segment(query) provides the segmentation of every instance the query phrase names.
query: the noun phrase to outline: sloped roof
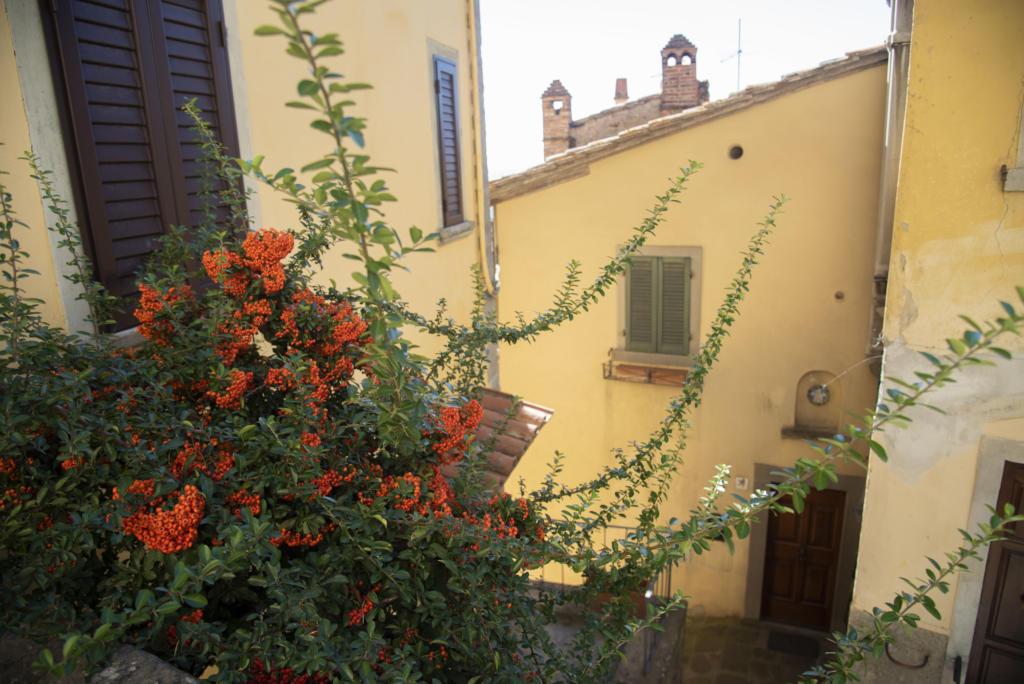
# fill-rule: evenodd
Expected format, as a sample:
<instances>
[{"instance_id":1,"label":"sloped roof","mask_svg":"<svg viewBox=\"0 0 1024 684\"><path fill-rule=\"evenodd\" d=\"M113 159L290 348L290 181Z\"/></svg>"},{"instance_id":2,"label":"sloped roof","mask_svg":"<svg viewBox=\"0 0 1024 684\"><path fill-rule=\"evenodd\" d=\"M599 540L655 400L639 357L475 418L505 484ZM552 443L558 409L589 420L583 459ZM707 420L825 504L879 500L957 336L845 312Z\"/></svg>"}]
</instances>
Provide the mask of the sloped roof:
<instances>
[{"instance_id":1,"label":"sloped roof","mask_svg":"<svg viewBox=\"0 0 1024 684\"><path fill-rule=\"evenodd\" d=\"M542 97L557 96L568 96L570 95L566 88L561 84L560 80L553 80L549 86L542 95Z\"/></svg>"},{"instance_id":2,"label":"sloped roof","mask_svg":"<svg viewBox=\"0 0 1024 684\"><path fill-rule=\"evenodd\" d=\"M474 435L476 441L488 448L484 476L492 482L496 490L500 490L540 430L553 415L553 409L517 399L514 395L491 389L483 389L479 398L483 411L483 417ZM445 466L442 471L448 478L457 475L457 466Z\"/></svg>"},{"instance_id":3,"label":"sloped roof","mask_svg":"<svg viewBox=\"0 0 1024 684\"><path fill-rule=\"evenodd\" d=\"M664 47L663 49L678 48L692 48L696 49L696 46L681 34L675 34Z\"/></svg>"},{"instance_id":4,"label":"sloped roof","mask_svg":"<svg viewBox=\"0 0 1024 684\"><path fill-rule=\"evenodd\" d=\"M597 140L552 157L543 163L522 172L493 180L489 185L491 202L496 203L535 191L589 173L589 164L598 160L675 133L749 108L808 87L886 63L888 54L884 46L848 53L845 57L823 63L817 67L788 75L775 82L751 86L729 97L648 121L607 138Z\"/></svg>"}]
</instances>

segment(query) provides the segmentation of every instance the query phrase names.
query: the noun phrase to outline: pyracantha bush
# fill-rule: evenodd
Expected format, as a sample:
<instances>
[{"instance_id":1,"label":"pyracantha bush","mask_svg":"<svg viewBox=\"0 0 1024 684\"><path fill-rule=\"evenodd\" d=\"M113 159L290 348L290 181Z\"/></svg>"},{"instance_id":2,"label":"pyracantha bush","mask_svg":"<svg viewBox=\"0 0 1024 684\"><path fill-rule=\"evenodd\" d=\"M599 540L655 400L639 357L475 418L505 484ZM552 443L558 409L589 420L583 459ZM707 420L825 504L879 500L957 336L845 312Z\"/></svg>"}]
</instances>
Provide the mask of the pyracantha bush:
<instances>
[{"instance_id":1,"label":"pyracantha bush","mask_svg":"<svg viewBox=\"0 0 1024 684\"><path fill-rule=\"evenodd\" d=\"M172 227L142 277L135 314L144 343L121 349L103 329L112 301L94 282L67 211L31 155L29 161L55 222L60 246L71 251L71 278L90 306L93 335L71 336L47 324L23 286L31 274L10 195L0 184L0 540L0 630L39 639L62 636L62 654L43 650L40 665L53 670L97 670L117 643L134 644L186 670L228 682L427 681L590 681L605 675L621 645L658 615L636 616L634 596L685 554L709 551L712 539L743 538L760 512L800 510L808 491L836 479L835 460L867 461L852 445L866 443L883 460L885 454L870 432L905 416L902 412L985 349L1010 356L991 342L1024 326L1016 311L951 341L952 358L927 357L936 369L888 393L893 401L815 448L820 458L800 458L779 483L728 506L720 501L729 473L723 465L685 521L659 519L693 410L737 312L782 201L776 199L749 245L680 393L651 437L614 453L614 464L586 483L560 483L558 462L540 490L517 498L495 490L479 472L491 444L474 438L483 410L472 394L484 383L488 343L525 341L582 313L609 291L700 165L691 161L592 284L580 289L580 267L574 261L551 310L509 327L496 323L479 292L469 325L409 312L390 283L389 272L410 252L429 251L428 237L413 227L406 243L380 217L380 205L393 199L364 154L351 154L345 145L362 146L364 121L346 114L343 94L365 86L344 82L320 62L342 52L337 36L301 29L299 20L321 2L272 0L282 25L260 27L256 33L282 36L308 70L291 105L317 112L313 127L331 136L331 152L302 168L313 174L308 189L289 168L266 175L258 159L238 165L224 156L198 117L198 141L209 154L201 222L186 229ZM927 594L1015 518L995 519L933 574L882 610L873 633L840 638L844 658L823 674L843 682L863 655L883 649L891 624L914 625L918 606L937 614ZM238 185L239 166L295 203L301 230L250 229ZM359 263L351 290L315 287L310 278L330 247ZM583 578L577 587L556 590L530 581L530 569L559 562ZM416 356L402 331L410 323L446 340L433 360ZM547 630L567 603L578 611L578 631L568 646L555 644ZM606 547L593 543L600 530L628 515L637 521L636 532ZM677 593L661 611L683 600Z\"/></svg>"}]
</instances>

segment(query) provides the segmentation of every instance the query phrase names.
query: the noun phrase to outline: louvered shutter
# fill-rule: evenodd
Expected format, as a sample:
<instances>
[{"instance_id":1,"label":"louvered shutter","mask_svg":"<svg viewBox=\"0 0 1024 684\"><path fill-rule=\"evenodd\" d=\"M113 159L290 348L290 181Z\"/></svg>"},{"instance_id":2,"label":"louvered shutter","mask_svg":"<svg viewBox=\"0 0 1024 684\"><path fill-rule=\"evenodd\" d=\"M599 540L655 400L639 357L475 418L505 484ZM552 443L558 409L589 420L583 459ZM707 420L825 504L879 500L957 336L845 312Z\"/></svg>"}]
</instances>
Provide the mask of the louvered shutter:
<instances>
[{"instance_id":1,"label":"louvered shutter","mask_svg":"<svg viewBox=\"0 0 1024 684\"><path fill-rule=\"evenodd\" d=\"M163 30L155 32L153 46L158 59L166 63L169 82L170 102L164 111L168 118L168 129L172 134L169 144L177 147L184 176L183 192L187 220L190 225L197 225L202 219L200 161L202 154L196 134L191 130L193 122L180 108L193 97L209 124L214 135L236 157L238 146L223 29L222 3L199 0L164 0L150 3L152 24ZM227 219L226 208L217 207L218 222Z\"/></svg>"},{"instance_id":2,"label":"louvered shutter","mask_svg":"<svg viewBox=\"0 0 1024 684\"><path fill-rule=\"evenodd\" d=\"M57 41L74 142L74 166L83 191L80 215L99 281L124 301L125 312L117 321L118 330L135 325L131 313L136 295L136 273L169 225L193 225L191 213L198 204L198 146L194 144L186 115L174 109L195 94L231 154L238 155L225 48L220 42L223 16L219 0L58 0L53 3Z\"/></svg>"},{"instance_id":3,"label":"louvered shutter","mask_svg":"<svg viewBox=\"0 0 1024 684\"><path fill-rule=\"evenodd\" d=\"M689 339L691 258L679 257L633 257L626 281L626 349L630 351L685 355L689 353Z\"/></svg>"},{"instance_id":4,"label":"louvered shutter","mask_svg":"<svg viewBox=\"0 0 1024 684\"><path fill-rule=\"evenodd\" d=\"M629 270L626 283L627 291L627 312L626 347L628 351L649 352L656 352L657 326L657 259L650 257L632 257L632 264Z\"/></svg>"},{"instance_id":5,"label":"louvered shutter","mask_svg":"<svg viewBox=\"0 0 1024 684\"><path fill-rule=\"evenodd\" d=\"M456 65L450 61L435 55L434 60L434 83L437 116L440 183L444 225L450 226L464 221L464 212L462 200L457 111L457 88Z\"/></svg>"},{"instance_id":6,"label":"louvered shutter","mask_svg":"<svg viewBox=\"0 0 1024 684\"><path fill-rule=\"evenodd\" d=\"M690 284L691 262L689 258L665 258L659 259L660 270L658 343L657 348L658 353L685 355L689 353Z\"/></svg>"}]
</instances>

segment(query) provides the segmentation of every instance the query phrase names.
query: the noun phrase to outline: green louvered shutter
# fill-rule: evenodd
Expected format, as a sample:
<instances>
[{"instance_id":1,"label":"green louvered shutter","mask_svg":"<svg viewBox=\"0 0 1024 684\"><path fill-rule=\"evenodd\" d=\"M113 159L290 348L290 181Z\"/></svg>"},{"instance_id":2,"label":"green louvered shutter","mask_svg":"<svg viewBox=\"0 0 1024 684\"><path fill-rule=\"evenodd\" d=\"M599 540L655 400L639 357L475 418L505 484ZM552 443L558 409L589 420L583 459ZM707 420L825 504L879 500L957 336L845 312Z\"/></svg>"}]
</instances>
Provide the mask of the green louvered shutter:
<instances>
[{"instance_id":1,"label":"green louvered shutter","mask_svg":"<svg viewBox=\"0 0 1024 684\"><path fill-rule=\"evenodd\" d=\"M657 286L658 280L656 276L657 262L654 257L633 257L626 282L627 293L627 304L626 349L630 351L651 352L656 351L657 327Z\"/></svg>"},{"instance_id":2,"label":"green louvered shutter","mask_svg":"<svg viewBox=\"0 0 1024 684\"><path fill-rule=\"evenodd\" d=\"M657 333L657 352L667 354L687 355L689 351L690 286L691 258L660 258L659 263L659 323Z\"/></svg>"}]
</instances>

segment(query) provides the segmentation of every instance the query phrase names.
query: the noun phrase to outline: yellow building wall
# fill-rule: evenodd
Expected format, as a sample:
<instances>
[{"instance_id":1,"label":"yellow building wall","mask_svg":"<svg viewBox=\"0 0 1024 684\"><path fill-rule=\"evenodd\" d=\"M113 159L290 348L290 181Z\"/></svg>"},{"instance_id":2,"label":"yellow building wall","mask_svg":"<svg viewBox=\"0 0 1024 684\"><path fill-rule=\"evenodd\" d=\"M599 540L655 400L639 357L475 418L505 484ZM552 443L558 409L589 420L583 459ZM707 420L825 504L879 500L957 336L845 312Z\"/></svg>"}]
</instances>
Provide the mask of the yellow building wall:
<instances>
[{"instance_id":1,"label":"yellow building wall","mask_svg":"<svg viewBox=\"0 0 1024 684\"><path fill-rule=\"evenodd\" d=\"M59 325L64 323L64 312L57 285L57 279L44 217L44 209L36 183L28 177L29 172L27 164L17 158L32 148L24 100L20 85L6 6L0 4L0 83L4 83L5 101L0 110L0 160L0 170L9 174L0 177L0 181L12 196L14 210L18 218L29 226L14 227L14 236L31 256L30 267L41 273L24 280L25 296L43 299L40 312L48 323Z\"/></svg>"},{"instance_id":2,"label":"yellow building wall","mask_svg":"<svg viewBox=\"0 0 1024 684\"><path fill-rule=\"evenodd\" d=\"M374 89L351 93L350 115L367 117L364 151L350 145L350 151L369 154L371 164L396 170L380 174L399 201L384 206L387 221L407 240L409 226L418 226L425 234L438 231L442 225L433 83L433 54L453 58L457 62L462 190L466 219L476 222L474 231L445 245L437 245L437 254L413 255L406 263L410 272L397 271L394 282L413 309L430 315L438 299L446 298L450 313L462 321L467 317L473 296L470 266L478 260L478 235L482 222L478 211L483 180L478 176L475 136L479 135L478 93L475 81L473 3L466 0L438 0L427 3L392 0L375 1L351 0L322 4L307 27L319 34L338 33L346 52L327 63L349 81L370 83ZM295 84L307 75L302 61L285 55L283 38L253 36L256 26L275 23L276 16L261 2L234 0L238 19L254 152L265 155L264 170L288 167L297 169L321 156L333 145L330 137L309 127L310 112L283 106L286 100L297 99ZM295 210L278 193L264 186L258 190L263 226L280 228L298 225ZM337 248L325 260L321 281L333 279L341 286L352 283L349 275L359 263L342 258ZM437 348L437 341L419 338L427 352Z\"/></svg>"},{"instance_id":3,"label":"yellow building wall","mask_svg":"<svg viewBox=\"0 0 1024 684\"><path fill-rule=\"evenodd\" d=\"M906 117L897 193L885 319L886 377L913 378L913 370L928 368L916 351L947 352L945 338L961 335L966 325L955 317L963 312L978 320L1000 316L999 298L1018 303L1013 286L1024 284L1024 192L1004 192L1000 167L1024 164L1017 159L1024 88L1024 4L1011 0L964 4L950 0L915 0ZM907 431L890 431L879 436L888 446L890 465L873 464L867 487L864 523L853 606L856 611L882 605L900 588L899 577L923 575L926 554L938 558L962 542L956 528L968 528L976 509L995 502L994 491L974 501L979 470L979 441L990 423L1024 417L1024 368L1017 361L989 369L967 369L955 384L935 395L935 401L949 412L948 418L923 410L912 414L916 421ZM934 597L944 619L938 622L922 611L922 627L946 635L954 632L948 656L967 655L978 599L957 597L965 579L957 579L950 594ZM1019 352L1024 347L1018 338L1004 340L1002 345Z\"/></svg>"},{"instance_id":4,"label":"yellow building wall","mask_svg":"<svg viewBox=\"0 0 1024 684\"><path fill-rule=\"evenodd\" d=\"M649 245L702 247L700 339L704 338L722 296L740 264L740 253L776 194L791 196L717 366L707 382L703 405L692 417L691 436L662 517L686 517L718 463L732 464L734 475L753 479L755 462L785 465L811 453L800 439L782 439L780 429L793 424L797 382L806 371L827 370L840 375L845 407L857 412L874 401L874 379L864 358L868 332L885 91L885 68L880 65L788 94L592 163L588 175L495 204L502 279L498 305L503 319L548 308L570 258L583 260L585 284L625 239L678 169L691 158L705 163ZM530 489L539 484L556 449L568 455L562 481L568 486L587 480L612 461L610 451L646 437L664 415L674 388L602 379L602 366L616 342L618 288L588 313L532 344L500 349L501 388L556 410L506 486L512 492L520 475ZM741 541L732 557L724 546L675 569L674 584L713 614L742 614L750 544ZM738 143L745 151L739 160L730 160L728 150Z\"/></svg>"},{"instance_id":5,"label":"yellow building wall","mask_svg":"<svg viewBox=\"0 0 1024 684\"><path fill-rule=\"evenodd\" d=\"M446 298L450 314L465 321L473 298L470 266L479 260L483 178L480 135L482 129L475 49L475 3L471 0L439 0L427 4L393 0L369 3L352 0L323 4L309 23L316 33L338 32L347 53L328 62L349 81L368 82L374 89L352 93L351 115L367 117L366 149L372 164L396 170L380 174L399 201L385 207L386 219L406 239L410 225L432 234L442 227L432 56L438 54L457 62L462 192L465 218L474 223L474 230L443 245L434 244L438 253L414 255L404 263L411 271L396 270L395 284L414 309L430 315L438 299ZM322 156L331 147L330 137L309 128L310 112L284 107L285 100L297 99L295 83L308 76L301 61L285 55L283 38L253 36L256 26L276 23L267 3L250 0L225 0L228 27L241 50L230 55L243 148L265 156L264 169L298 168ZM0 73L11 97L0 112L0 168L11 171L3 180L15 196L20 218L34 227L21 242L33 254L32 266L44 274L34 279L30 294L45 300L44 312L50 322L66 324L49 242L44 230L38 190L16 158L32 146L5 3L0 3ZM259 186L257 204L263 227L299 228L296 211L275 191ZM348 285L356 262L341 258L341 248L328 254L319 281ZM416 336L428 353L440 342ZM48 74L46 64L35 66L42 79Z\"/></svg>"}]
</instances>

